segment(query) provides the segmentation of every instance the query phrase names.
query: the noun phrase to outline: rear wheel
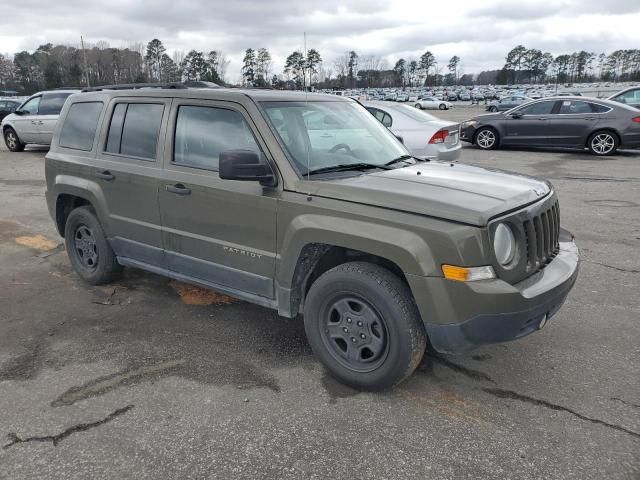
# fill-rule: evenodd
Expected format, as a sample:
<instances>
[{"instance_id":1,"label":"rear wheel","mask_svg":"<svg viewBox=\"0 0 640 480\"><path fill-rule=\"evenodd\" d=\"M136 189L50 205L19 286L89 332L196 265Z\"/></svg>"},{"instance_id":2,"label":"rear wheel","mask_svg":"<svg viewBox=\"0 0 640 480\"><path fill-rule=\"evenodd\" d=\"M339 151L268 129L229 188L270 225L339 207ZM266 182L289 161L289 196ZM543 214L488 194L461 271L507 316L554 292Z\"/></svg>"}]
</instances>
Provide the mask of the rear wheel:
<instances>
[{"instance_id":1,"label":"rear wheel","mask_svg":"<svg viewBox=\"0 0 640 480\"><path fill-rule=\"evenodd\" d=\"M447 108L448 107L444 104L440 104L439 107L440 110L446 110Z\"/></svg>"},{"instance_id":2,"label":"rear wheel","mask_svg":"<svg viewBox=\"0 0 640 480\"><path fill-rule=\"evenodd\" d=\"M494 113L497 112L498 112L498 108L495 106L491 106L493 107L490 107L489 111Z\"/></svg>"},{"instance_id":3,"label":"rear wheel","mask_svg":"<svg viewBox=\"0 0 640 480\"><path fill-rule=\"evenodd\" d=\"M394 274L380 266L363 262L351 262L336 267L324 273L312 285L305 300L304 319L307 337L315 354L333 376L342 382L355 388L367 390L381 390L393 387L409 376L415 369L421 360L426 347L426 338L424 327L408 287Z\"/></svg>"},{"instance_id":4,"label":"rear wheel","mask_svg":"<svg viewBox=\"0 0 640 480\"><path fill-rule=\"evenodd\" d=\"M83 206L73 210L69 215L65 225L65 245L71 263L77 273L85 282L95 285L111 282L121 270L121 266L117 263L116 256L108 243L103 230L92 208L87 206Z\"/></svg>"},{"instance_id":5,"label":"rear wheel","mask_svg":"<svg viewBox=\"0 0 640 480\"><path fill-rule=\"evenodd\" d=\"M607 156L615 153L619 145L618 138L614 133L607 131L601 131L595 132L588 139L587 145L592 154L600 156Z\"/></svg>"},{"instance_id":6,"label":"rear wheel","mask_svg":"<svg viewBox=\"0 0 640 480\"><path fill-rule=\"evenodd\" d=\"M482 149L487 150L495 149L498 144L498 136L497 132L493 129L488 127L483 127L476 132L475 143L478 147Z\"/></svg>"},{"instance_id":7,"label":"rear wheel","mask_svg":"<svg viewBox=\"0 0 640 480\"><path fill-rule=\"evenodd\" d=\"M5 143L8 149L13 152L20 152L24 150L25 144L21 142L17 134L13 128L9 127L5 129L4 134Z\"/></svg>"},{"instance_id":8,"label":"rear wheel","mask_svg":"<svg viewBox=\"0 0 640 480\"><path fill-rule=\"evenodd\" d=\"M415 106L415 108L420 109L422 109L423 108L421 104L420 103L416 103Z\"/></svg>"}]
</instances>

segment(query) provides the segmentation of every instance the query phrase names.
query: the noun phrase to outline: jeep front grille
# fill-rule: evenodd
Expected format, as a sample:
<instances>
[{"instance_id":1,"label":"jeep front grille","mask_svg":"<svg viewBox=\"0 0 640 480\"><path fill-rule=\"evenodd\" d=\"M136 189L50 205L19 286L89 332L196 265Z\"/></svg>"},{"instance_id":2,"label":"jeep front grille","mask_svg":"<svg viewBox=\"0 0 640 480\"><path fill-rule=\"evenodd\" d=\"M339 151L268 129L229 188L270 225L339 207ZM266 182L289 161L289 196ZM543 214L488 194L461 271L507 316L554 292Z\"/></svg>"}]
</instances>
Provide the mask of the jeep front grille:
<instances>
[{"instance_id":1,"label":"jeep front grille","mask_svg":"<svg viewBox=\"0 0 640 480\"><path fill-rule=\"evenodd\" d=\"M528 219L523 222L523 226L527 265L525 270L530 273L535 272L550 262L557 255L559 248L560 214L557 200L551 207L539 214Z\"/></svg>"}]
</instances>

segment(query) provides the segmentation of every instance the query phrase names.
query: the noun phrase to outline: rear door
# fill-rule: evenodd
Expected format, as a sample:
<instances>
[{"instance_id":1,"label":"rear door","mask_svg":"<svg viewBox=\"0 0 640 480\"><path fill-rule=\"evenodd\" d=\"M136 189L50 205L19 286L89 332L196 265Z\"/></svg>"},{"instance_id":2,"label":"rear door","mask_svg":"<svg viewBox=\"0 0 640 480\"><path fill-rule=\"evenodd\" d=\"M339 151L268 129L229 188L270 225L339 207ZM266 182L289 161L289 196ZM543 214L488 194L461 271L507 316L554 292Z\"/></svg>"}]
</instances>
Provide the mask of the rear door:
<instances>
[{"instance_id":1,"label":"rear door","mask_svg":"<svg viewBox=\"0 0 640 480\"><path fill-rule=\"evenodd\" d=\"M176 99L172 108L167 138L165 145L164 176L158 193L163 232L163 242L170 270L215 286L244 292L268 299L274 298L274 284L276 245L276 217L279 189L264 187L257 182L245 182L219 179L218 169L220 152L233 149L247 149L266 155L266 149L246 111L238 103L208 100Z\"/></svg>"},{"instance_id":2,"label":"rear door","mask_svg":"<svg viewBox=\"0 0 640 480\"><path fill-rule=\"evenodd\" d=\"M19 139L24 143L38 143L39 139L38 118L38 109L41 99L41 95L38 95L31 98L19 109L19 113L12 121Z\"/></svg>"},{"instance_id":3,"label":"rear door","mask_svg":"<svg viewBox=\"0 0 640 480\"><path fill-rule=\"evenodd\" d=\"M550 123L551 129L549 137L550 144L557 146L576 147L584 147L588 137L594 130L600 119L600 115L594 113L591 103L581 100L562 100L554 111Z\"/></svg>"},{"instance_id":4,"label":"rear door","mask_svg":"<svg viewBox=\"0 0 640 480\"><path fill-rule=\"evenodd\" d=\"M167 120L172 99L147 97L141 98L117 97L111 100L106 113L99 151L94 170L94 177L107 206L108 232L112 246L117 255L132 262L140 262L148 266L167 268L163 251L160 218L158 206L158 191L162 170L162 158Z\"/></svg>"},{"instance_id":5,"label":"rear door","mask_svg":"<svg viewBox=\"0 0 640 480\"><path fill-rule=\"evenodd\" d=\"M38 139L38 143L45 145L50 145L52 140L54 130L61 110L66 100L72 94L68 92L51 92L43 94L39 107L37 118Z\"/></svg>"},{"instance_id":6,"label":"rear door","mask_svg":"<svg viewBox=\"0 0 640 480\"><path fill-rule=\"evenodd\" d=\"M554 101L541 101L523 106L505 115L504 123L505 127L505 135L501 143L515 145L543 145L547 143L547 138L550 133L550 119L553 108L556 102ZM519 118L517 114L523 115Z\"/></svg>"}]
</instances>

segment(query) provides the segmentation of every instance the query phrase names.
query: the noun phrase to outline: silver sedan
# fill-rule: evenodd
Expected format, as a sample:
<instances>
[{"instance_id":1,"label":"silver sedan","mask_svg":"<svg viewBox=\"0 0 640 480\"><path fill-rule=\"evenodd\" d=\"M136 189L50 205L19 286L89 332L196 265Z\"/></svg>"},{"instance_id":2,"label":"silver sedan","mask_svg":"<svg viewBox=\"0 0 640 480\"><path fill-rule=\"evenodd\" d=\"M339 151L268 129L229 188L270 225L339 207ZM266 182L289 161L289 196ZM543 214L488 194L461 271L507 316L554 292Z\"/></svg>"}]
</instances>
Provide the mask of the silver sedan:
<instances>
[{"instance_id":1,"label":"silver sedan","mask_svg":"<svg viewBox=\"0 0 640 480\"><path fill-rule=\"evenodd\" d=\"M415 108L420 109L432 109L447 110L453 106L449 101L441 100L435 97L424 97L414 103Z\"/></svg>"},{"instance_id":2,"label":"silver sedan","mask_svg":"<svg viewBox=\"0 0 640 480\"><path fill-rule=\"evenodd\" d=\"M362 102L366 109L397 136L414 156L422 158L427 158L445 161L452 161L457 159L461 152L461 143L459 139L459 124L439 119L434 116L408 105L398 104L391 104L384 102Z\"/></svg>"}]
</instances>

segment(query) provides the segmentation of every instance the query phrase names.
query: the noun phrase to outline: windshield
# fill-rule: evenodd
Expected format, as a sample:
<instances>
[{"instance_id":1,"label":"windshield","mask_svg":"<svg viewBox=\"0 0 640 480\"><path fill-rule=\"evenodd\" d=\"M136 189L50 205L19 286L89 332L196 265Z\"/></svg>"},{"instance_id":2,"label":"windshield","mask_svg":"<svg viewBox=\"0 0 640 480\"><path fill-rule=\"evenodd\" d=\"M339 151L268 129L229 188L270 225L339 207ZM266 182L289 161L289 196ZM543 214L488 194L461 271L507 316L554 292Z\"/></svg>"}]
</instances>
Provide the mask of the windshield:
<instances>
[{"instance_id":1,"label":"windshield","mask_svg":"<svg viewBox=\"0 0 640 480\"><path fill-rule=\"evenodd\" d=\"M362 106L354 102L310 101L312 102L261 102L273 129L280 139L291 162L302 176L314 171L340 165L359 164L365 163L380 166L409 153L396 137Z\"/></svg>"}]
</instances>

